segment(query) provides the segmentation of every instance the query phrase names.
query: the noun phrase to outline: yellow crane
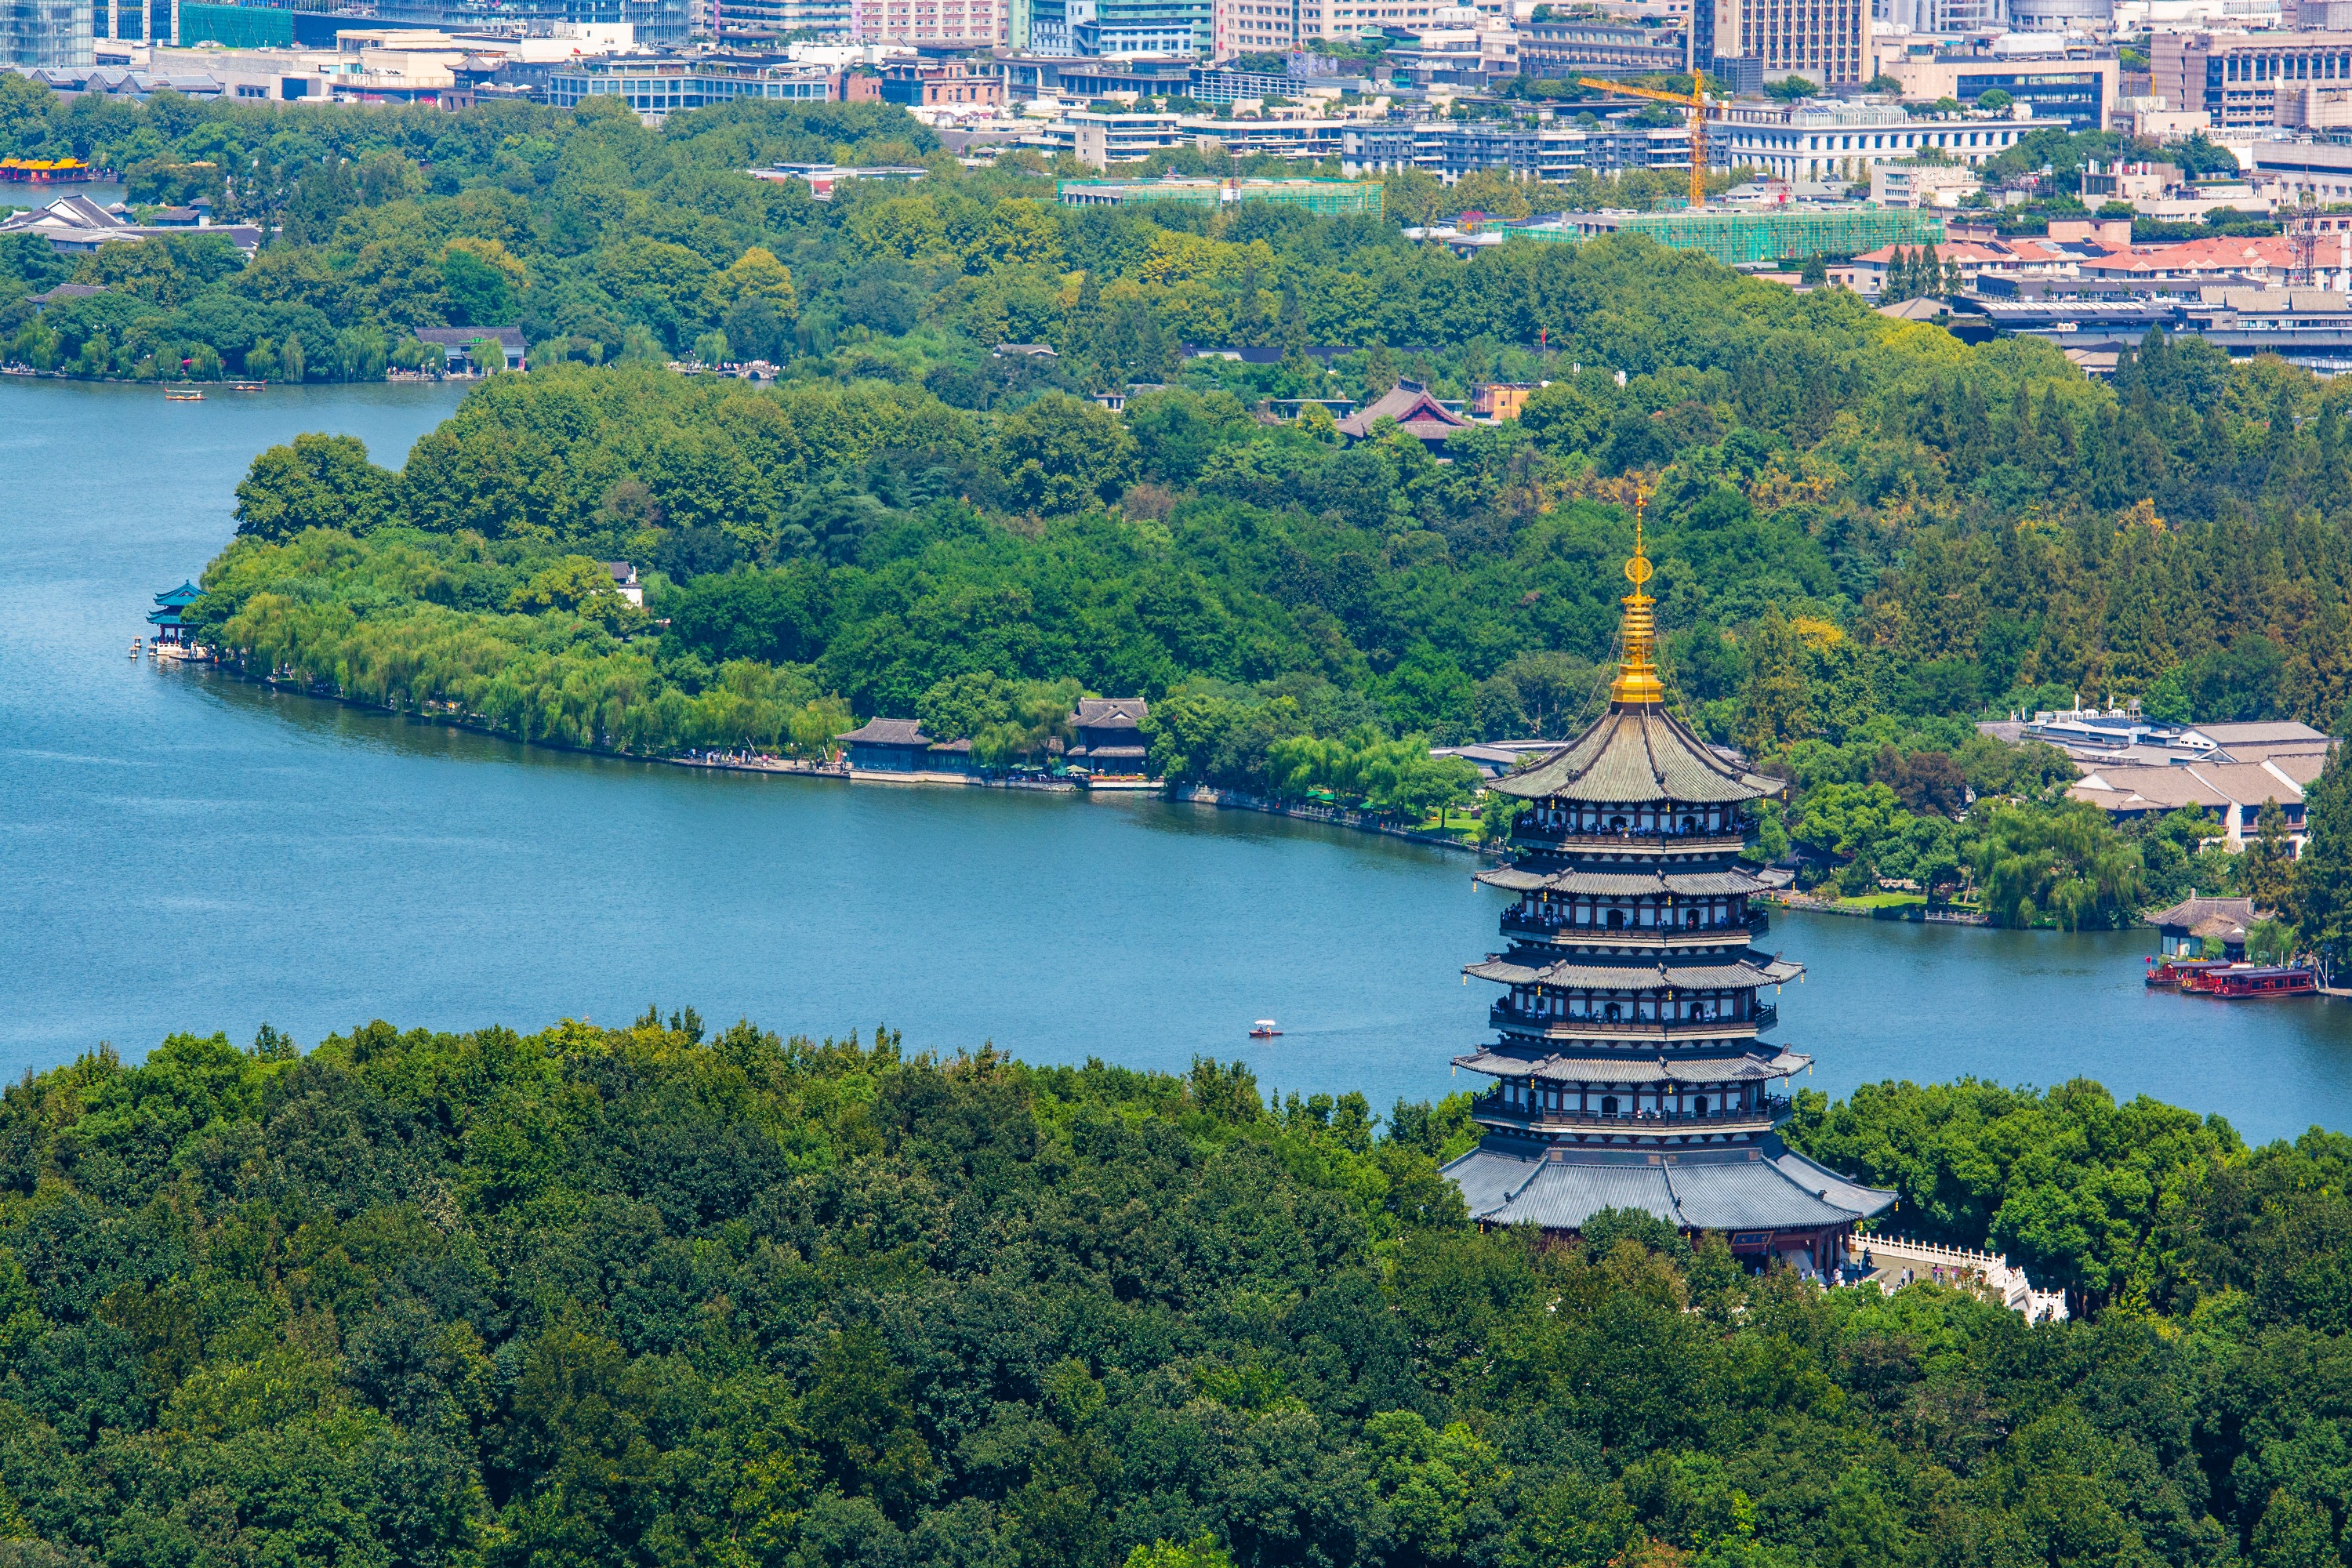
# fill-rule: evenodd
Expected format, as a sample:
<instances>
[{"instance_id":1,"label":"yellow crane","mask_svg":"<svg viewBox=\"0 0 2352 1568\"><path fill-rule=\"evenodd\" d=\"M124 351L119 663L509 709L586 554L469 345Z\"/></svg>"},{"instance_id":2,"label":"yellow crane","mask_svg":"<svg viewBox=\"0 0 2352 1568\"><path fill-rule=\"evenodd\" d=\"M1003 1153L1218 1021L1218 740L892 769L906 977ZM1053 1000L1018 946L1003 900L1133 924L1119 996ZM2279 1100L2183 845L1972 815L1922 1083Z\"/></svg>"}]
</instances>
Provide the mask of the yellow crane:
<instances>
[{"instance_id":1,"label":"yellow crane","mask_svg":"<svg viewBox=\"0 0 2352 1568\"><path fill-rule=\"evenodd\" d=\"M1693 91L1687 95L1598 79L1579 79L1579 87L1678 105L1689 111L1691 170L1689 186L1689 205L1692 209L1703 209L1707 163L1706 121L1710 107L1706 95L1706 79L1703 72L1693 73Z\"/></svg>"}]
</instances>

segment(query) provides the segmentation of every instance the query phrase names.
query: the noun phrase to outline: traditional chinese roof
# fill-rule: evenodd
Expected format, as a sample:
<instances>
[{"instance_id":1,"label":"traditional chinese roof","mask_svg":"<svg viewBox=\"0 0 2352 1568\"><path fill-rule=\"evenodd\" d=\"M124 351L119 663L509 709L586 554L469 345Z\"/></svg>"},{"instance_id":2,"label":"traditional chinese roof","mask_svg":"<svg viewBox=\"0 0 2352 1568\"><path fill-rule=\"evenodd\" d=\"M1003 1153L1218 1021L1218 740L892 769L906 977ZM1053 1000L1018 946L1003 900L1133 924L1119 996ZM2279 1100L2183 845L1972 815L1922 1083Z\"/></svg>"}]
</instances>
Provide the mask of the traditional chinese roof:
<instances>
[{"instance_id":1,"label":"traditional chinese roof","mask_svg":"<svg viewBox=\"0 0 2352 1568\"><path fill-rule=\"evenodd\" d=\"M2162 928L2190 930L2217 916L2241 927L2257 919L2252 900L2245 898L2204 898L2191 897L2164 910L2152 912L2146 917L2145 923Z\"/></svg>"},{"instance_id":2,"label":"traditional chinese roof","mask_svg":"<svg viewBox=\"0 0 2352 1568\"><path fill-rule=\"evenodd\" d=\"M1527 799L1559 798L1599 803L1637 803L1664 799L1681 803L1736 803L1777 795L1786 786L1781 780L1758 775L1718 754L1660 704L1616 705L1573 742L1532 768L1497 780L1491 787L1506 795Z\"/></svg>"},{"instance_id":3,"label":"traditional chinese roof","mask_svg":"<svg viewBox=\"0 0 2352 1568\"><path fill-rule=\"evenodd\" d=\"M1611 688L1611 710L1576 739L1528 770L1499 779L1491 787L1504 794L1526 799L1563 798L1594 803L1631 805L1663 800L1691 804L1739 802L1776 795L1786 785L1780 781L1751 773L1740 763L1717 752L1666 710L1664 683L1654 660L1656 643L1655 602L1644 587L1655 572L1645 552L1638 508L1633 554L1623 570L1634 591L1620 600L1624 608L1619 637L1619 672Z\"/></svg>"},{"instance_id":4,"label":"traditional chinese roof","mask_svg":"<svg viewBox=\"0 0 2352 1568\"><path fill-rule=\"evenodd\" d=\"M1692 897L1728 896L1753 892L1768 885L1741 868L1685 873L1655 871L1599 871L1580 868L1548 874L1514 866L1488 868L1473 874L1476 881L1511 891L1549 891L1621 897L1671 895Z\"/></svg>"},{"instance_id":5,"label":"traditional chinese roof","mask_svg":"<svg viewBox=\"0 0 2352 1568\"><path fill-rule=\"evenodd\" d=\"M1628 1136L1492 1127L1475 1150L1444 1167L1478 1222L1576 1231L1602 1208L1641 1209L1683 1229L1813 1233L1843 1228L1892 1205L1895 1194L1861 1186L1792 1152L1752 1122L1737 1134L1673 1137L1665 1121L1636 1122ZM1639 508L1609 712L1575 739L1489 786L1522 800L1560 799L1615 806L1730 805L1779 794L1785 784L1750 771L1740 757L1713 749L1667 710L1665 680L1654 659L1657 633ZM1530 1040L1507 1025L1504 1041L1454 1058L1454 1065L1492 1078L1562 1083L1724 1085L1784 1079L1811 1066L1807 1056L1719 1036L1685 1048L1661 1047L1657 1025L1631 1020L1611 1044ZM1594 931L1593 951L1564 955L1528 942L1465 967L1464 973L1509 985L1625 993L1755 989L1800 977L1801 964L1748 948L1744 932L1714 952L1660 953L1674 927ZM1688 868L1582 854L1573 838L1527 864L1479 872L1477 880L1511 891L1627 897L1744 897L1775 883L1712 854ZM1747 1032L1755 1020L1723 1020L1722 1036ZM1694 1019L1685 1034L1707 1035L1706 1023ZM1606 1035L1607 1022L1580 1021Z\"/></svg>"},{"instance_id":6,"label":"traditional chinese roof","mask_svg":"<svg viewBox=\"0 0 2352 1568\"><path fill-rule=\"evenodd\" d=\"M413 333L419 341L456 349L467 349L477 341L496 341L506 350L519 351L528 347L520 327L509 325L501 327L422 328Z\"/></svg>"},{"instance_id":7,"label":"traditional chinese roof","mask_svg":"<svg viewBox=\"0 0 2352 1568\"><path fill-rule=\"evenodd\" d=\"M1375 423L1383 418L1391 419L1411 435L1424 441L1449 437L1454 431L1472 428L1472 422L1446 409L1419 384L1402 380L1371 405L1336 423L1339 432L1353 440L1368 437Z\"/></svg>"},{"instance_id":8,"label":"traditional chinese roof","mask_svg":"<svg viewBox=\"0 0 2352 1568\"><path fill-rule=\"evenodd\" d=\"M184 582L180 587L154 595L155 604L168 607L183 607L202 596L203 590L192 582Z\"/></svg>"},{"instance_id":9,"label":"traditional chinese roof","mask_svg":"<svg viewBox=\"0 0 2352 1568\"><path fill-rule=\"evenodd\" d=\"M1141 698L1116 699L1090 699L1080 700L1074 716L1074 726L1084 729L1115 729L1136 730L1149 710L1148 703Z\"/></svg>"},{"instance_id":10,"label":"traditional chinese roof","mask_svg":"<svg viewBox=\"0 0 2352 1568\"><path fill-rule=\"evenodd\" d=\"M1811 1065L1811 1057L1785 1051L1769 1058L1751 1053L1714 1058L1551 1056L1529 1058L1484 1050L1454 1058L1454 1066L1486 1076L1570 1083L1679 1083L1709 1084L1786 1079Z\"/></svg>"},{"instance_id":11,"label":"traditional chinese roof","mask_svg":"<svg viewBox=\"0 0 2352 1568\"><path fill-rule=\"evenodd\" d=\"M900 746L929 746L932 744L931 738L922 732L919 721L876 718L856 729L837 734L835 740L854 743Z\"/></svg>"},{"instance_id":12,"label":"traditional chinese roof","mask_svg":"<svg viewBox=\"0 0 2352 1568\"><path fill-rule=\"evenodd\" d=\"M1575 958L1538 966L1500 957L1465 966L1465 974L1512 985L1542 984L1566 988L1639 990L1671 986L1679 989L1719 989L1786 983L1804 972L1802 964L1748 951L1732 962L1662 965L1657 963L1613 964Z\"/></svg>"},{"instance_id":13,"label":"traditional chinese roof","mask_svg":"<svg viewBox=\"0 0 2352 1568\"><path fill-rule=\"evenodd\" d=\"M1592 1158L1548 1158L1534 1146L1520 1152L1493 1139L1444 1168L1463 1192L1472 1217L1488 1225L1532 1224L1554 1230L1579 1230L1595 1213L1611 1208L1643 1210L1682 1229L1731 1231L1812 1229L1847 1225L1886 1209L1897 1194L1856 1184L1790 1150L1774 1136L1754 1151L1734 1151L1730 1159L1682 1155L1673 1166L1594 1150Z\"/></svg>"}]
</instances>

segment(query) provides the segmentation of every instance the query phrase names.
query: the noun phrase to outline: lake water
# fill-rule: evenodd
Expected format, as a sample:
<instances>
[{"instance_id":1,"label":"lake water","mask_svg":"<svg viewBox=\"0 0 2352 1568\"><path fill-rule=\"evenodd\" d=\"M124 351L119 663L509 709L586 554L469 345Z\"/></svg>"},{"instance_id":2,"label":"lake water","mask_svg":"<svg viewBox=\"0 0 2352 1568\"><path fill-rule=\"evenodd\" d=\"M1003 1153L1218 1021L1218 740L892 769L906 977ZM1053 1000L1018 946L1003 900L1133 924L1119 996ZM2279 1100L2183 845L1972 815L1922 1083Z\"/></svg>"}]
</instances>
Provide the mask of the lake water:
<instances>
[{"instance_id":1,"label":"lake water","mask_svg":"<svg viewBox=\"0 0 2352 1568\"><path fill-rule=\"evenodd\" d=\"M1366 1091L1379 1108L1471 1085L1446 1064L1480 1037L1491 987L1463 984L1458 968L1495 946L1500 896L1473 885L1467 858L1304 824L1126 797L1104 800L721 775L531 749L128 659L153 595L197 574L232 531L233 489L256 451L310 428L354 434L390 464L456 404L454 387L316 388L168 404L152 388L0 383L16 502L0 520L0 1073L50 1068L104 1040L135 1058L173 1029L225 1030L243 1041L266 1019L306 1043L379 1016L404 1026L541 1026L567 1015L622 1022L651 1004L819 1036L889 1024L915 1048L950 1051L991 1041L1032 1060L1107 1059L1181 1070L1196 1053L1248 1058L1271 1088ZM2226 1116L2252 1139L2352 1124L2352 1003L2221 1004L2143 991L2145 932L2066 937L1781 916L1764 942L1811 966L1781 996L1782 1039L1819 1059L1811 1086L1838 1092L1882 1077L2050 1083L2078 1075ZM1257 1046L1244 1032L1260 1016L1282 1020L1284 1038Z\"/></svg>"}]
</instances>

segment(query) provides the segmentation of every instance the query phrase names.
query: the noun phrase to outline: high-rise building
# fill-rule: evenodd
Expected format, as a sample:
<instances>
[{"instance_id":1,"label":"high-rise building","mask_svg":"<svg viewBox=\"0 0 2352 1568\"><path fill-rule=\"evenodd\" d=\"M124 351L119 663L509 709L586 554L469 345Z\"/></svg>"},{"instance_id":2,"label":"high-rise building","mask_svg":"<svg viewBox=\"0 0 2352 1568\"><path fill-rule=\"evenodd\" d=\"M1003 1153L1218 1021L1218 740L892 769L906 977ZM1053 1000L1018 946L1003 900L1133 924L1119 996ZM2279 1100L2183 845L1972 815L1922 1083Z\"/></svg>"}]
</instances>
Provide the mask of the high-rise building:
<instances>
[{"instance_id":1,"label":"high-rise building","mask_svg":"<svg viewBox=\"0 0 2352 1568\"><path fill-rule=\"evenodd\" d=\"M1878 24L1892 25L1915 35L1999 33L2009 28L2007 0L1874 0L1874 20Z\"/></svg>"},{"instance_id":2,"label":"high-rise building","mask_svg":"<svg viewBox=\"0 0 2352 1568\"><path fill-rule=\"evenodd\" d=\"M1007 0L854 0L852 37L860 43L888 42L969 47L991 47L1010 43L1010 23Z\"/></svg>"},{"instance_id":3,"label":"high-rise building","mask_svg":"<svg viewBox=\"0 0 2352 1568\"><path fill-rule=\"evenodd\" d=\"M2352 32L2247 33L2156 33L2151 44L2151 93L2163 98L2168 109L2206 110L2215 130L2262 127L2277 123L2281 93L2302 88L2352 88Z\"/></svg>"},{"instance_id":4,"label":"high-rise building","mask_svg":"<svg viewBox=\"0 0 2352 1568\"><path fill-rule=\"evenodd\" d=\"M1777 1131L1791 1111L1784 1087L1811 1058L1761 1039L1779 1021L1766 993L1800 975L1802 966L1750 947L1763 916L1749 901L1763 885L1738 859L1749 834L1748 805L1786 787L1716 752L1671 714L1655 665L1654 603L1643 587L1652 572L1637 534L1622 633L1622 659L1607 713L1561 751L1492 786L1528 804L1512 828L1517 861L1477 878L1518 897L1500 919L1505 949L1465 972L1507 988L1489 1016L1498 1037L1454 1064L1495 1081L1471 1110L1485 1132L1479 1146L1444 1168L1479 1223L1576 1233L1600 1210L1642 1210L1688 1232L1722 1232L1736 1256L1828 1273L1843 1260L1852 1226L1890 1206L1895 1194L1865 1187L1784 1146Z\"/></svg>"},{"instance_id":5,"label":"high-rise building","mask_svg":"<svg viewBox=\"0 0 2352 1568\"><path fill-rule=\"evenodd\" d=\"M0 66L26 68L89 67L93 64L92 12L89 0L0 0Z\"/></svg>"},{"instance_id":6,"label":"high-rise building","mask_svg":"<svg viewBox=\"0 0 2352 1568\"><path fill-rule=\"evenodd\" d=\"M1870 79L1871 0L1696 0L1693 13L1694 53L1703 41L1710 57L1737 57L1755 60L1768 81L1797 75L1826 88L1857 85Z\"/></svg>"},{"instance_id":7,"label":"high-rise building","mask_svg":"<svg viewBox=\"0 0 2352 1568\"><path fill-rule=\"evenodd\" d=\"M822 39L846 39L852 29L852 0L696 0L709 9L710 35L724 40L777 38L798 34L812 34Z\"/></svg>"},{"instance_id":8,"label":"high-rise building","mask_svg":"<svg viewBox=\"0 0 2352 1568\"><path fill-rule=\"evenodd\" d=\"M1213 21L1213 0L1085 0L1093 16L1083 21L1073 16L1070 28L1076 54L1086 57L1112 58L1199 55L1210 51ZM1066 0L1075 10L1080 0Z\"/></svg>"},{"instance_id":9,"label":"high-rise building","mask_svg":"<svg viewBox=\"0 0 2352 1568\"><path fill-rule=\"evenodd\" d=\"M1328 36L1326 24L1336 16L1338 0L1213 0L1211 54L1219 58L1244 53L1262 53L1295 50L1309 40Z\"/></svg>"}]
</instances>

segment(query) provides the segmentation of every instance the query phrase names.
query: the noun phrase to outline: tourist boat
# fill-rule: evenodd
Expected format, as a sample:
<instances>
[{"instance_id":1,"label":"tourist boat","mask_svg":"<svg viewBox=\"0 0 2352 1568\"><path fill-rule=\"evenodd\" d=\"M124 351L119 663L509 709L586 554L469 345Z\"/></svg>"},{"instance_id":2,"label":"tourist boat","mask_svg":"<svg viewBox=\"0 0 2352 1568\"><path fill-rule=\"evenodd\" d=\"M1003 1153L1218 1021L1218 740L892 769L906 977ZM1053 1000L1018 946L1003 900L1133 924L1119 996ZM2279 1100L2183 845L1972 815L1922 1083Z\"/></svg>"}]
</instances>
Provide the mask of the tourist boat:
<instances>
[{"instance_id":1,"label":"tourist boat","mask_svg":"<svg viewBox=\"0 0 2352 1568\"><path fill-rule=\"evenodd\" d=\"M2317 994L2317 979L2313 970L2294 966L2233 965L2203 977L2199 992L2222 999L2258 999Z\"/></svg>"},{"instance_id":2,"label":"tourist boat","mask_svg":"<svg viewBox=\"0 0 2352 1568\"><path fill-rule=\"evenodd\" d=\"M1279 1037L1283 1032L1274 1019L1261 1019L1255 1021L1249 1032L1250 1038L1270 1038Z\"/></svg>"},{"instance_id":3,"label":"tourist boat","mask_svg":"<svg viewBox=\"0 0 2352 1568\"><path fill-rule=\"evenodd\" d=\"M205 396L203 392L191 389L185 390L173 389L165 391L164 395L166 401L203 401Z\"/></svg>"},{"instance_id":4,"label":"tourist boat","mask_svg":"<svg viewBox=\"0 0 2352 1568\"><path fill-rule=\"evenodd\" d=\"M2144 983L2149 988L2194 989L2190 983L2194 976L2230 967L2229 961L2221 959L2158 958L2151 957L2147 960L2147 969Z\"/></svg>"},{"instance_id":5,"label":"tourist boat","mask_svg":"<svg viewBox=\"0 0 2352 1568\"><path fill-rule=\"evenodd\" d=\"M230 384L230 389L238 392L255 393L266 390L267 383L258 381L241 381Z\"/></svg>"}]
</instances>

